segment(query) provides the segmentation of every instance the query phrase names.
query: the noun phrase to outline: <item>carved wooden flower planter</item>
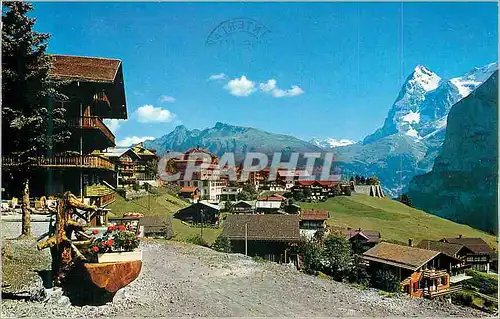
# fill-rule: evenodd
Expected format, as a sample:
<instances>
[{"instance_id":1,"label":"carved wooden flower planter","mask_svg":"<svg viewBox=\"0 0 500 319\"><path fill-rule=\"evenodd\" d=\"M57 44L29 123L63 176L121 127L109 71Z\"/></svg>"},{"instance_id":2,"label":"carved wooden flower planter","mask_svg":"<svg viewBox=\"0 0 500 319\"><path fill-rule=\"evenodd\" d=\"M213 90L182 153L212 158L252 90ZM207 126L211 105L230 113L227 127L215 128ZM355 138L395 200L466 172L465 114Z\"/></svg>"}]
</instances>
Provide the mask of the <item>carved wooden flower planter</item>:
<instances>
[{"instance_id":1,"label":"carved wooden flower planter","mask_svg":"<svg viewBox=\"0 0 500 319\"><path fill-rule=\"evenodd\" d=\"M116 262L137 261L142 261L142 250L133 250L135 251L125 252L119 252L99 253L98 256L98 263L111 263Z\"/></svg>"}]
</instances>

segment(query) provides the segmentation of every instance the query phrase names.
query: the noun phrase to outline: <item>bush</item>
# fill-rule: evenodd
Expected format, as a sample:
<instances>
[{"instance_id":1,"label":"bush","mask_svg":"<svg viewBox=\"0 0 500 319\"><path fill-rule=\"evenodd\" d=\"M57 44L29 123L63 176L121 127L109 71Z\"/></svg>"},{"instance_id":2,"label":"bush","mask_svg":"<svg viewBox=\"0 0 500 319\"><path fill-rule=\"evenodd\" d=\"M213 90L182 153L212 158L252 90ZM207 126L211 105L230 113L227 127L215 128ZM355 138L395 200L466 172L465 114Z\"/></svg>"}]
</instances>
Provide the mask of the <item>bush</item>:
<instances>
[{"instance_id":1,"label":"bush","mask_svg":"<svg viewBox=\"0 0 500 319\"><path fill-rule=\"evenodd\" d=\"M139 191L141 188L140 184L136 182L137 183L134 183L132 187L134 191Z\"/></svg>"},{"instance_id":2,"label":"bush","mask_svg":"<svg viewBox=\"0 0 500 319\"><path fill-rule=\"evenodd\" d=\"M255 255L257 256L252 257L253 261L258 262L266 262L266 260L260 256L259 256Z\"/></svg>"},{"instance_id":3,"label":"bush","mask_svg":"<svg viewBox=\"0 0 500 319\"><path fill-rule=\"evenodd\" d=\"M189 237L187 240L187 242L193 244L206 247L209 247L208 243L199 235L194 235L196 236Z\"/></svg>"},{"instance_id":4,"label":"bush","mask_svg":"<svg viewBox=\"0 0 500 319\"><path fill-rule=\"evenodd\" d=\"M370 282L370 280L369 275L366 269L366 267L361 258L355 255L353 258L352 265L350 270L348 279L350 283L356 283L365 287L369 286Z\"/></svg>"},{"instance_id":5,"label":"bush","mask_svg":"<svg viewBox=\"0 0 500 319\"><path fill-rule=\"evenodd\" d=\"M329 235L324 242L324 249L322 255L322 259L324 262L325 271L331 275L335 280L341 281L348 278L349 272L350 267L352 263L351 252L351 246L349 241L344 237L338 237L333 235Z\"/></svg>"},{"instance_id":6,"label":"bush","mask_svg":"<svg viewBox=\"0 0 500 319\"><path fill-rule=\"evenodd\" d=\"M462 291L463 292L455 293L451 294L451 297L452 303L464 306L472 306L473 303L473 299L471 295L467 293Z\"/></svg>"},{"instance_id":7,"label":"bush","mask_svg":"<svg viewBox=\"0 0 500 319\"><path fill-rule=\"evenodd\" d=\"M322 250L318 242L311 241L304 241L299 248L299 252L302 254L302 268L305 273L310 274L315 274L321 270L321 260Z\"/></svg>"},{"instance_id":8,"label":"bush","mask_svg":"<svg viewBox=\"0 0 500 319\"><path fill-rule=\"evenodd\" d=\"M380 266L372 270L371 281L372 285L376 288L381 289L387 292L398 292L400 288L400 283L396 275L393 270L385 266Z\"/></svg>"},{"instance_id":9,"label":"bush","mask_svg":"<svg viewBox=\"0 0 500 319\"><path fill-rule=\"evenodd\" d=\"M213 249L220 252L231 253L232 251L231 241L226 237L221 235L219 236L218 236L213 245Z\"/></svg>"},{"instance_id":10,"label":"bush","mask_svg":"<svg viewBox=\"0 0 500 319\"><path fill-rule=\"evenodd\" d=\"M463 285L464 288L473 290L478 289L480 293L487 294L496 294L498 291L497 280L494 276L484 273L470 269L466 269L466 274L472 277L472 278L466 281Z\"/></svg>"}]
</instances>

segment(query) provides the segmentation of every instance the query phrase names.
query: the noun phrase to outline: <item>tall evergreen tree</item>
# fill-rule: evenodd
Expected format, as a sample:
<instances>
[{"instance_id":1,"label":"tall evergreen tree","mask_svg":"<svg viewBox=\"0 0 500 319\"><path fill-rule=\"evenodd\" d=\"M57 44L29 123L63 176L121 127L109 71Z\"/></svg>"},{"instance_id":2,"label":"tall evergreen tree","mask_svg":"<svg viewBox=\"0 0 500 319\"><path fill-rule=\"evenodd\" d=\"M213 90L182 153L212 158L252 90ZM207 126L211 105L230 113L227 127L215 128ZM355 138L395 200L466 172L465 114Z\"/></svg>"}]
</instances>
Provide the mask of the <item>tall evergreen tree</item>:
<instances>
[{"instance_id":1,"label":"tall evergreen tree","mask_svg":"<svg viewBox=\"0 0 500 319\"><path fill-rule=\"evenodd\" d=\"M59 145L67 140L69 136L64 117L65 110L61 103L55 105L54 100L63 100L67 98L57 90L61 82L55 83L49 77L51 58L45 53L50 35L45 33L40 33L33 30L36 19L26 16L34 7L27 2L4 2L2 18L2 139L3 155L13 159L8 174L17 182L22 184L22 235L31 236L29 197L29 181L35 158L39 156L50 155Z\"/></svg>"}]
</instances>

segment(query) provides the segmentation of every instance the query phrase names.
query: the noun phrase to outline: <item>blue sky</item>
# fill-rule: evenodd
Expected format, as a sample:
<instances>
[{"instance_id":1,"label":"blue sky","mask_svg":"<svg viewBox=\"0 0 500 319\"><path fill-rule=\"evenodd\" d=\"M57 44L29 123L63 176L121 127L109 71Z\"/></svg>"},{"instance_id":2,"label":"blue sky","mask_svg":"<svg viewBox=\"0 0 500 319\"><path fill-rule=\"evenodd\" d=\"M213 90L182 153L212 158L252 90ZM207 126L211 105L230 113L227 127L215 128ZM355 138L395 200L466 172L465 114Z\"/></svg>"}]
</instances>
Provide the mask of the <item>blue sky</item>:
<instances>
[{"instance_id":1,"label":"blue sky","mask_svg":"<svg viewBox=\"0 0 500 319\"><path fill-rule=\"evenodd\" d=\"M123 61L129 119L114 129L118 140L133 137L159 137L171 131L176 125L183 124L190 129L211 127L218 121L292 135L305 139L315 137L360 140L380 127L404 80L417 65L423 65L444 78L462 75L475 66L481 66L498 60L497 3L226 3L53 3L35 2L36 30L52 33L48 51L52 53L119 58ZM235 18L253 19L271 30L256 41L246 42L250 37L245 33L233 33L234 46L223 43L207 46L206 41L211 31L224 21ZM208 80L213 75L219 75L217 80Z\"/></svg>"}]
</instances>

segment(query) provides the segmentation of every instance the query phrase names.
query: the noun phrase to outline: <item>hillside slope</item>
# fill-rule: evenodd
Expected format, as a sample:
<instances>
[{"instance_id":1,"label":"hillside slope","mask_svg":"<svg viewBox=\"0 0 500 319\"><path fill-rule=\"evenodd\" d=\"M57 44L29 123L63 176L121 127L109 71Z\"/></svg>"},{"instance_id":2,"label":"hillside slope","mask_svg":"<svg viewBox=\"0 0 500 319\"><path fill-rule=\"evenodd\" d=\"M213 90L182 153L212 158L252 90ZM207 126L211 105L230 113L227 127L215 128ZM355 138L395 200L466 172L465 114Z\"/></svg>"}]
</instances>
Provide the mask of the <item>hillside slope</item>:
<instances>
[{"instance_id":1,"label":"hillside slope","mask_svg":"<svg viewBox=\"0 0 500 319\"><path fill-rule=\"evenodd\" d=\"M304 209L319 209L329 211L329 217L328 224L334 226L357 228L380 231L383 240L387 240L407 243L409 238L413 239L415 244L424 239L440 239L444 237L452 237L461 234L465 237L481 237L492 247L496 247L496 237L466 225L456 223L448 220L405 205L399 202L386 198L376 198L365 195L353 193L352 196L340 196L332 198L325 202L313 203L297 203Z\"/></svg>"},{"instance_id":2,"label":"hillside slope","mask_svg":"<svg viewBox=\"0 0 500 319\"><path fill-rule=\"evenodd\" d=\"M410 183L409 192L410 197L416 206L443 217L475 226L488 231L497 229L498 221L497 214L498 152L498 72L495 72L486 82L470 95L453 106L448 117L448 124L444 143L441 151L434 164L433 170L427 174L415 177Z\"/></svg>"}]
</instances>

